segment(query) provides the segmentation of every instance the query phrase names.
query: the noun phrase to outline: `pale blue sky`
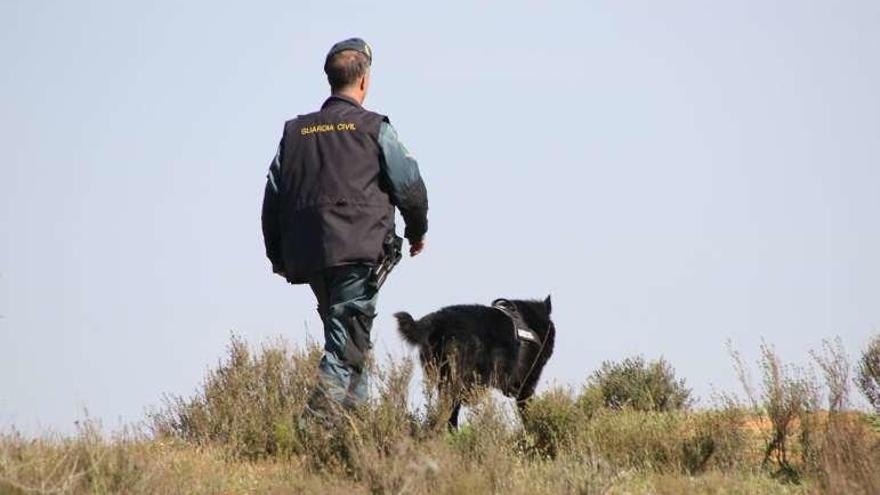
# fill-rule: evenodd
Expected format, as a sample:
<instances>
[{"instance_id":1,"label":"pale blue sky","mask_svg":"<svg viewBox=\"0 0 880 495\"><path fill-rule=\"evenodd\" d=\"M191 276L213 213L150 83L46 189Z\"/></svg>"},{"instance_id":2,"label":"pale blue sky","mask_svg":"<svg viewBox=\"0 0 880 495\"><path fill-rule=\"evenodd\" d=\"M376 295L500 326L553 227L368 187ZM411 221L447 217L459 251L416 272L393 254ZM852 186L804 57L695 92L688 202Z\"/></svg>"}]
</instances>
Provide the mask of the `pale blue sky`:
<instances>
[{"instance_id":1,"label":"pale blue sky","mask_svg":"<svg viewBox=\"0 0 880 495\"><path fill-rule=\"evenodd\" d=\"M373 87L366 106L389 115L420 163L431 197L429 245L423 256L401 264L381 295L374 337L380 352L408 353L393 329L391 312L406 309L417 315L454 302L488 302L495 297L541 297L552 290L559 333L556 351L545 372L546 382L578 384L603 361L637 353L668 358L701 396L737 385L724 345L727 339L753 357L763 336L789 360L803 362L823 338L839 335L853 354L880 325L880 4L872 1L600 2L148 2L3 0L0 4L0 230L0 427L69 429L84 408L110 426L135 420L165 392L189 394L222 355L232 329L254 343L280 334L298 343L319 329L310 290L286 285L268 272L258 220L265 173L285 118L316 109L328 92L321 68L326 50L339 39L361 35L374 47Z\"/></svg>"}]
</instances>

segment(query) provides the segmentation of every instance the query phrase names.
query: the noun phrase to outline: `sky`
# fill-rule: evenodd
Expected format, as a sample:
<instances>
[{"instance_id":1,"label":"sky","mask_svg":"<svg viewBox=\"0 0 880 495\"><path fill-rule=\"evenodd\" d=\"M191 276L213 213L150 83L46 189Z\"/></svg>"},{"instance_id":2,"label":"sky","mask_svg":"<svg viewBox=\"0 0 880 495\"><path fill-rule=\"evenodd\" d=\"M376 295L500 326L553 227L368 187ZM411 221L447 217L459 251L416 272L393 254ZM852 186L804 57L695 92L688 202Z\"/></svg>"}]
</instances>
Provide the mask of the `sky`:
<instances>
[{"instance_id":1,"label":"sky","mask_svg":"<svg viewBox=\"0 0 880 495\"><path fill-rule=\"evenodd\" d=\"M373 336L379 355L412 355L397 335L391 314L403 309L419 316L448 304L489 302L496 297L541 298L552 292L558 344L543 374L542 389L556 384L577 387L604 361L635 355L667 359L706 405L714 390L739 390L726 341L753 363L763 339L788 362L805 364L824 339L839 336L852 358L880 327L880 4L872 1L803 1L351 2L181 2L47 1L1 0L0 5L0 407L0 429L69 431L86 414L112 428L140 420L166 393L190 395L223 356L232 331L254 345L281 336L296 344L322 335L311 292L272 275L264 255L259 219L265 176L286 119L317 109L329 91L321 68L326 51L337 41L359 35L373 46L372 88L365 106L388 115L418 160L430 197L428 247L420 257L404 259L382 291Z\"/></svg>"}]
</instances>

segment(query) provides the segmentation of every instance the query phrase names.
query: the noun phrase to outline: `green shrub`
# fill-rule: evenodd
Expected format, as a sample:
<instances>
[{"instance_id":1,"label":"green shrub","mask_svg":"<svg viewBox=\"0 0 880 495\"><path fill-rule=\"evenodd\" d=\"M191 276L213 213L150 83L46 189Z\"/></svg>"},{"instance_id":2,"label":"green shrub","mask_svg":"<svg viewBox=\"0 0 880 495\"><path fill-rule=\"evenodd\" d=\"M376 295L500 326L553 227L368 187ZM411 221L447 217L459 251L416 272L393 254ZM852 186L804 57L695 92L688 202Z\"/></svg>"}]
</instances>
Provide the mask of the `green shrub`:
<instances>
[{"instance_id":1,"label":"green shrub","mask_svg":"<svg viewBox=\"0 0 880 495\"><path fill-rule=\"evenodd\" d=\"M570 390L557 387L532 398L529 403L523 416L523 425L526 435L524 447L529 452L543 458L555 458L562 449L570 445L577 431L578 427L583 425L588 419L578 405Z\"/></svg>"},{"instance_id":2,"label":"green shrub","mask_svg":"<svg viewBox=\"0 0 880 495\"><path fill-rule=\"evenodd\" d=\"M485 390L476 390L467 402L468 406L467 423L463 425L456 431L446 433L447 440L454 450L470 460L479 461L492 456L499 451L509 450L513 448L513 421L506 413L496 398Z\"/></svg>"},{"instance_id":3,"label":"green shrub","mask_svg":"<svg viewBox=\"0 0 880 495\"><path fill-rule=\"evenodd\" d=\"M503 493L507 495L537 495L563 493L815 493L880 494L880 434L872 428L870 415L840 409L846 402L846 358L832 345L813 357L824 373L831 411L817 411L817 390L802 369L783 366L769 348L763 349L764 380L754 400L755 409L742 408L736 399L726 399L711 410L641 411L631 407L607 408L602 388L592 380L577 394L561 386L534 396L519 429L509 400L473 389L461 430L450 433L430 419L437 408L412 409L407 398L413 367L412 360L387 360L381 365L371 365L373 397L362 408L334 415L329 429L317 422L295 422L308 395L320 349L289 350L283 344L264 346L254 351L234 337L228 353L191 398L170 399L165 408L152 416L153 438L135 432L109 437L87 421L75 437L30 438L0 431L0 490L1 494L50 493L393 493L428 494ZM779 430L785 430L785 446L774 445L770 465L776 469L777 448L783 448L796 478L776 477L774 471L760 469L764 449Z\"/></svg>"},{"instance_id":4,"label":"green shrub","mask_svg":"<svg viewBox=\"0 0 880 495\"><path fill-rule=\"evenodd\" d=\"M676 379L673 367L664 358L648 363L640 356L625 359L618 363L605 361L590 379L590 385L597 387L601 392L605 406L615 409L629 408L641 411L670 411L686 409L691 405L690 390L685 385L685 379Z\"/></svg>"},{"instance_id":5,"label":"green shrub","mask_svg":"<svg viewBox=\"0 0 880 495\"><path fill-rule=\"evenodd\" d=\"M765 432L762 467L771 469L774 476L784 481L797 483L818 464L821 445L821 436L819 414L820 394L813 368L785 365L772 347L763 342L760 348L761 354L758 364L762 373L761 387L756 391L751 384L750 373L740 354L731 348L730 352L735 364L737 373L759 419L769 422L769 428ZM812 353L815 361L822 367L829 390L829 403L832 408L842 407L846 400L846 390L841 388L841 383L845 383L846 364L845 357L841 350L826 342L824 354Z\"/></svg>"},{"instance_id":6,"label":"green shrub","mask_svg":"<svg viewBox=\"0 0 880 495\"><path fill-rule=\"evenodd\" d=\"M866 417L866 421L872 430L880 434L880 415L874 414L876 415L869 415Z\"/></svg>"},{"instance_id":7,"label":"green shrub","mask_svg":"<svg viewBox=\"0 0 880 495\"><path fill-rule=\"evenodd\" d=\"M741 410L730 409L695 412L674 411L669 412L640 411L629 409L620 410L605 409L579 430L573 449L580 452L587 451L618 469L633 469L663 473L680 473L695 474L712 469L728 471L737 469L747 462L747 434L744 427L745 415Z\"/></svg>"},{"instance_id":8,"label":"green shrub","mask_svg":"<svg viewBox=\"0 0 880 495\"><path fill-rule=\"evenodd\" d=\"M200 389L190 398L166 396L164 408L149 414L150 427L155 436L176 438L201 444L212 442L224 444L236 455L251 458L288 453L296 447L295 422L300 415L315 379L315 371L321 350L314 344L304 350L292 352L284 342L263 346L259 353L253 352L245 342L233 335L225 359L220 362L215 370L210 371Z\"/></svg>"},{"instance_id":9,"label":"green shrub","mask_svg":"<svg viewBox=\"0 0 880 495\"><path fill-rule=\"evenodd\" d=\"M828 402L828 412L835 413L843 411L849 406L850 377L851 365L843 346L842 341L839 337L833 340L823 340L821 351L810 351L811 356L821 371L824 379Z\"/></svg>"},{"instance_id":10,"label":"green shrub","mask_svg":"<svg viewBox=\"0 0 880 495\"><path fill-rule=\"evenodd\" d=\"M16 432L10 434L0 433L0 494L63 493L129 493L148 479L148 470L152 461L149 457L150 450L140 432L128 429L113 434L108 441L99 423L88 419L77 423L77 434L68 438L53 434L47 434L40 438L27 438Z\"/></svg>"},{"instance_id":11,"label":"green shrub","mask_svg":"<svg viewBox=\"0 0 880 495\"><path fill-rule=\"evenodd\" d=\"M696 473L710 469L729 471L744 467L749 461L749 438L747 428L747 412L736 403L726 402L716 409L698 412L690 416L691 423L684 433L682 441L682 466L688 473Z\"/></svg>"},{"instance_id":12,"label":"green shrub","mask_svg":"<svg viewBox=\"0 0 880 495\"><path fill-rule=\"evenodd\" d=\"M772 428L765 450L763 465L767 466L771 461L777 466L776 474L789 481L799 481L805 467L813 453L813 438L815 423L815 413L818 409L819 399L818 390L814 380L807 370L791 366L784 366L775 351L765 343L761 345L761 365L763 377L763 389L761 397L763 408L771 423ZM796 463L792 456L797 446L802 462ZM799 445L792 445L794 437Z\"/></svg>"},{"instance_id":13,"label":"green shrub","mask_svg":"<svg viewBox=\"0 0 880 495\"><path fill-rule=\"evenodd\" d=\"M880 335L876 335L869 343L868 347L864 350L858 363L857 375L855 379L860 390L874 409L875 413L880 415Z\"/></svg>"},{"instance_id":14,"label":"green shrub","mask_svg":"<svg viewBox=\"0 0 880 495\"><path fill-rule=\"evenodd\" d=\"M605 399L602 388L595 384L588 384L582 388L581 394L577 397L576 406L585 417L588 420L600 412L605 408Z\"/></svg>"},{"instance_id":15,"label":"green shrub","mask_svg":"<svg viewBox=\"0 0 880 495\"><path fill-rule=\"evenodd\" d=\"M607 410L595 416L580 433L577 443L579 450L589 450L612 465L621 468L632 468L662 472L678 471L681 464L682 444L686 418L682 413L664 413L641 411L627 409L618 411Z\"/></svg>"},{"instance_id":16,"label":"green shrub","mask_svg":"<svg viewBox=\"0 0 880 495\"><path fill-rule=\"evenodd\" d=\"M869 494L880 494L880 472L877 468L880 463L880 439L864 416L858 413L829 413L827 419L817 433L814 459L807 474L816 480L824 493Z\"/></svg>"}]
</instances>

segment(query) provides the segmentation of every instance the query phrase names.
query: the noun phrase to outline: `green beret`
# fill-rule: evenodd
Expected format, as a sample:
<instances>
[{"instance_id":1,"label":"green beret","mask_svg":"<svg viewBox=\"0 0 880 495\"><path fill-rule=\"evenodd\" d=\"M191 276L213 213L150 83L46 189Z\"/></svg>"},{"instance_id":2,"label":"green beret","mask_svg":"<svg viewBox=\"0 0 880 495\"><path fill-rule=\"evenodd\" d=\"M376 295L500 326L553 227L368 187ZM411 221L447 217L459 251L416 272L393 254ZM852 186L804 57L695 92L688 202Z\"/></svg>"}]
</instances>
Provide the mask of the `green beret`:
<instances>
[{"instance_id":1,"label":"green beret","mask_svg":"<svg viewBox=\"0 0 880 495\"><path fill-rule=\"evenodd\" d=\"M338 42L331 48L326 57L325 64L326 65L334 55L342 51L349 50L358 51L366 56L370 64L372 63L372 49L362 38L351 38L346 40Z\"/></svg>"}]
</instances>

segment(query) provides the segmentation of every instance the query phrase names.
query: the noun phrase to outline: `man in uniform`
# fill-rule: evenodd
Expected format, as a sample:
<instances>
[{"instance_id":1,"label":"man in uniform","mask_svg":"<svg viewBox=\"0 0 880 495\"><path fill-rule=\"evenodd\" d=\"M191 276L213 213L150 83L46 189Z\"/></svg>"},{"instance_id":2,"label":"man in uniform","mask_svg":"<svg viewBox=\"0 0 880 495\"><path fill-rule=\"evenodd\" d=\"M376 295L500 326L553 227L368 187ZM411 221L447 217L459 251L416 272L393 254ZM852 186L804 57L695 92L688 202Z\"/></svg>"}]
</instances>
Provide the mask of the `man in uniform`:
<instances>
[{"instance_id":1,"label":"man in uniform","mask_svg":"<svg viewBox=\"0 0 880 495\"><path fill-rule=\"evenodd\" d=\"M325 347L319 367L319 384L309 401L312 412L317 413L333 404L351 408L367 399L366 360L371 347L370 334L379 288L389 268L399 259L400 239L395 235L394 206L399 209L405 222L405 235L413 257L424 250L427 227L427 193L416 161L399 140L387 117L364 109L362 105L369 89L372 49L359 37L336 43L327 55L324 68L332 92L319 111L286 121L277 153L269 168L262 210L262 226L267 256L274 272L293 284L309 284L317 300L318 312L324 324Z\"/></svg>"}]
</instances>

